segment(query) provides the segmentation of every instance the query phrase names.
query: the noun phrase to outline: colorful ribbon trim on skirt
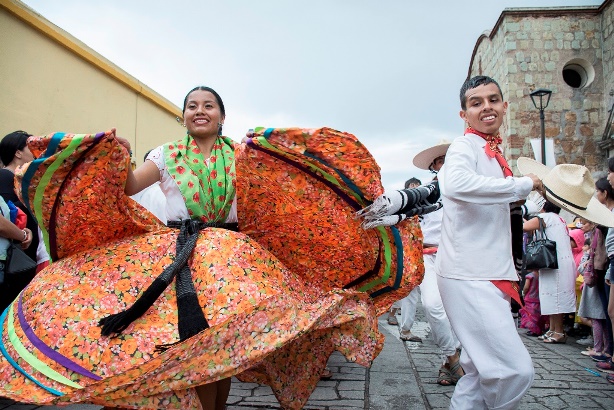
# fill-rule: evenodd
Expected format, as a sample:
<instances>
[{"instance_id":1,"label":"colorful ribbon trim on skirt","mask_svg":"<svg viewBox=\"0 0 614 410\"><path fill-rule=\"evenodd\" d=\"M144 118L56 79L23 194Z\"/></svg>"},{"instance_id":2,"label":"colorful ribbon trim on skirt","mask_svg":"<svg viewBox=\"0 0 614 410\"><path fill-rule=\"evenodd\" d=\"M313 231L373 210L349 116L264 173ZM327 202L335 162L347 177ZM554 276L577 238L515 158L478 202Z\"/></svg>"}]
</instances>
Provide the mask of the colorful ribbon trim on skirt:
<instances>
[{"instance_id":1,"label":"colorful ribbon trim on skirt","mask_svg":"<svg viewBox=\"0 0 614 410\"><path fill-rule=\"evenodd\" d=\"M41 178L34 195L34 207L30 207L28 192L31 180L42 163L50 157L54 155L59 147L62 140L66 135L66 133L55 133L51 139L44 154L31 162L22 179L22 196L25 206L32 210L37 220L41 221L44 220L42 208L42 200L46 186L48 185L53 175L64 162L68 158L77 150L83 140L88 134L71 135L72 139L68 146L60 153L54 162L50 165ZM50 237L49 231L53 231L52 226L48 231L43 224L39 224L42 232L44 241L52 260L57 260L57 256L55 242L55 237ZM106 134L103 132L95 135L95 141L100 141ZM50 219L55 221L55 218Z\"/></svg>"}]
</instances>

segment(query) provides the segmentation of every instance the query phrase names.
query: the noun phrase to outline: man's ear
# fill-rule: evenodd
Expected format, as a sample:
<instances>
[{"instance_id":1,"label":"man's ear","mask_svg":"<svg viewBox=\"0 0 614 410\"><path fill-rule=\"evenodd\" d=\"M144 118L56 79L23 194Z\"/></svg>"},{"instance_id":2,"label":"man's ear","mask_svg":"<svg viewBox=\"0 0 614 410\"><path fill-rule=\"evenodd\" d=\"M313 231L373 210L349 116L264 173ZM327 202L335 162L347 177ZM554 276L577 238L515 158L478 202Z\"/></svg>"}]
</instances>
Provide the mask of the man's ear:
<instances>
[{"instance_id":1,"label":"man's ear","mask_svg":"<svg viewBox=\"0 0 614 410\"><path fill-rule=\"evenodd\" d=\"M464 110L461 110L459 113L460 118L464 120L465 122L466 120L466 114Z\"/></svg>"}]
</instances>

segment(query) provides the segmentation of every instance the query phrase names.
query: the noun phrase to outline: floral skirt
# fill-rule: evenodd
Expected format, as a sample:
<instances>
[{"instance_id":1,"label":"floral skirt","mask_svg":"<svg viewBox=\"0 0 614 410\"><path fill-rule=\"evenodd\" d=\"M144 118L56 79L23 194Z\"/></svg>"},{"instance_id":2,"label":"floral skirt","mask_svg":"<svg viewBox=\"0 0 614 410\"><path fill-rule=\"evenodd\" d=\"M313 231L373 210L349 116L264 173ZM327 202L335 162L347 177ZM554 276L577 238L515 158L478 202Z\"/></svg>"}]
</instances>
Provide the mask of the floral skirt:
<instances>
[{"instance_id":1,"label":"floral skirt","mask_svg":"<svg viewBox=\"0 0 614 410\"><path fill-rule=\"evenodd\" d=\"M88 135L55 134L29 139L29 147L38 159L16 172L22 187L22 196L42 223L42 231L54 262L42 270L0 317L0 396L35 404L91 403L115 407L151 409L177 409L200 408L194 387L237 375L240 379L269 385L284 408L301 409L312 393L331 353L338 350L349 360L369 367L383 346L383 337L377 329L378 306L409 292L422 278L422 259L412 256L421 250L419 225L413 221L398 229L399 245L385 256L383 239L394 241L395 234L374 236L363 245L378 248L360 253L371 260L368 272L357 271L353 282L345 264L337 264L319 274L342 275L345 286L337 286L334 279L321 286L316 278L294 272L288 254L277 256L274 241L252 235L214 227L201 230L189 263L199 304L210 327L181 342L177 331L178 311L174 283L170 284L150 308L117 336L101 336L100 319L130 307L142 293L174 259L178 230L161 225L156 218L122 193L130 158L111 132ZM365 290L365 283L383 275L387 278ZM242 194L242 176L238 176L237 196Z\"/></svg>"}]
</instances>

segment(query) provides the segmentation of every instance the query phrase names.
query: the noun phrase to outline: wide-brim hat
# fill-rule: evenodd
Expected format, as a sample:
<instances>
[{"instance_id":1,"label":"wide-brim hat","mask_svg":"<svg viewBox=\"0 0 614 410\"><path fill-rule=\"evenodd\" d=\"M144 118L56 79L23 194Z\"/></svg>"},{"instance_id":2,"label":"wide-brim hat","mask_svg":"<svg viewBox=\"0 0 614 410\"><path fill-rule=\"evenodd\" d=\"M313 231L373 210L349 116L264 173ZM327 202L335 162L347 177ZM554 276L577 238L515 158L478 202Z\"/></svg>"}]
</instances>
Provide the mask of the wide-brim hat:
<instances>
[{"instance_id":1,"label":"wide-brim hat","mask_svg":"<svg viewBox=\"0 0 614 410\"><path fill-rule=\"evenodd\" d=\"M433 146L422 151L415 155L413 159L413 164L418 168L426 170L430 170L430 167L434 160L439 157L445 155L451 143L442 143L437 145Z\"/></svg>"},{"instance_id":2,"label":"wide-brim hat","mask_svg":"<svg viewBox=\"0 0 614 410\"><path fill-rule=\"evenodd\" d=\"M574 164L558 164L553 169L527 157L520 157L517 163L519 171L523 174L533 174L542 180L546 199L557 206L594 223L609 227L614 227L614 214L594 197L595 187L594 181L586 167Z\"/></svg>"}]
</instances>

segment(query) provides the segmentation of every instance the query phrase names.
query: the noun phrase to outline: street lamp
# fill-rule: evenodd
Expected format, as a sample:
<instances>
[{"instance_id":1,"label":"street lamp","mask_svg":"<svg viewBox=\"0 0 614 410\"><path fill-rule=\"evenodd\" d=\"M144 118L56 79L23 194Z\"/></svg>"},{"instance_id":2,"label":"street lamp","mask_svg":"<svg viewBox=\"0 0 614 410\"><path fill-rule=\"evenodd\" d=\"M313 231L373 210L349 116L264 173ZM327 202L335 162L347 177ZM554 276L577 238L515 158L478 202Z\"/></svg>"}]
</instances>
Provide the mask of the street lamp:
<instances>
[{"instance_id":1,"label":"street lamp","mask_svg":"<svg viewBox=\"0 0 614 410\"><path fill-rule=\"evenodd\" d=\"M531 99L535 107L540 110L541 132L541 156L542 164L546 165L545 150L545 124L544 109L548 106L552 92L551 90L541 88L533 91L530 94Z\"/></svg>"}]
</instances>

